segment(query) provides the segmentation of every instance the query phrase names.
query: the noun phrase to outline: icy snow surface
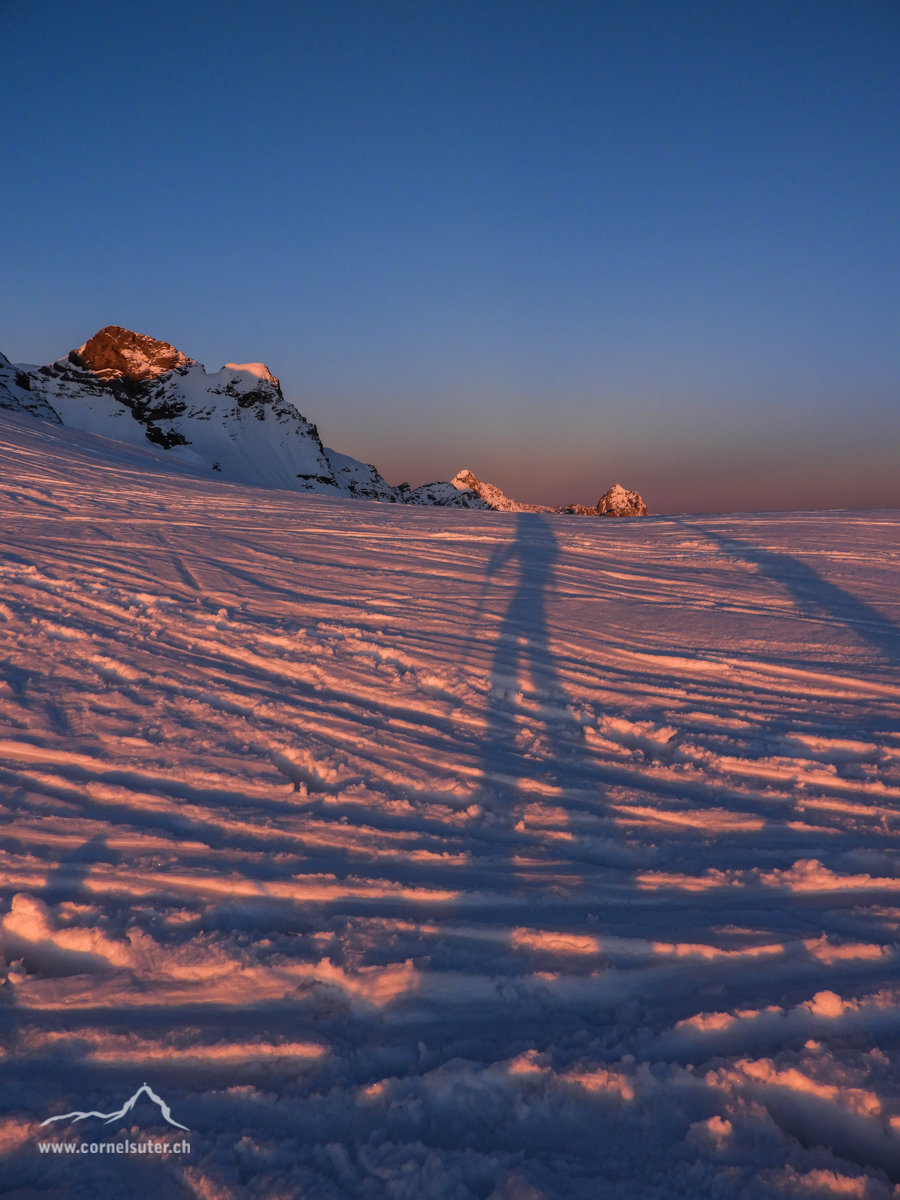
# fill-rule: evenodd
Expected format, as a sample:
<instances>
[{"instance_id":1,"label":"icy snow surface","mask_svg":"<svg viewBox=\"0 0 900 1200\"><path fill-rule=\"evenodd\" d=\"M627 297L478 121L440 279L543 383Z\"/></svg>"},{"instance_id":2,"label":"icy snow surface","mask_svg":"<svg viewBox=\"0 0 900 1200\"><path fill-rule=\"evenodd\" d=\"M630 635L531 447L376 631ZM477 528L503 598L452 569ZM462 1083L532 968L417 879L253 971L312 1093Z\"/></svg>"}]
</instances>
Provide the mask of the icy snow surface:
<instances>
[{"instance_id":1,"label":"icy snow surface","mask_svg":"<svg viewBox=\"0 0 900 1200\"><path fill-rule=\"evenodd\" d=\"M554 516L381 505L218 483L165 455L19 417L0 417L0 775L3 956L0 1188L22 1196L509 1199L627 1197L889 1197L900 1174L898 930L900 926L900 513L830 514L589 522ZM39 1136L115 1138L96 1118L38 1129L53 1114L118 1111L145 1082L191 1131L191 1159L39 1155ZM142 1097L121 1126L181 1138Z\"/></svg>"}]
</instances>

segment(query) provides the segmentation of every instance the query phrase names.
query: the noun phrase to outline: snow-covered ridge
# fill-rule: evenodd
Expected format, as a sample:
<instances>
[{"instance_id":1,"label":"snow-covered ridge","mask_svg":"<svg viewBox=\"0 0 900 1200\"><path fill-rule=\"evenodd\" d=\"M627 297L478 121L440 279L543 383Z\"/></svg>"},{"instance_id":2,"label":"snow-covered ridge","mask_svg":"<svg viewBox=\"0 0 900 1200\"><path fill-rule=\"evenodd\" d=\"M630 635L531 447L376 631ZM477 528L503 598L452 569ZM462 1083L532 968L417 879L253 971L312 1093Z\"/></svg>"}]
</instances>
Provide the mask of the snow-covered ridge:
<instances>
[{"instance_id":1,"label":"snow-covered ridge","mask_svg":"<svg viewBox=\"0 0 900 1200\"><path fill-rule=\"evenodd\" d=\"M226 363L219 372L208 374L204 366L167 343L111 324L66 357L45 366L14 365L0 354L0 407L135 446L151 444L227 482L412 505L463 508L513 512L552 511L508 499L498 487L479 481L470 470L460 471L452 481L392 487L373 465L324 447L317 430L283 394L279 380L264 363Z\"/></svg>"}]
</instances>

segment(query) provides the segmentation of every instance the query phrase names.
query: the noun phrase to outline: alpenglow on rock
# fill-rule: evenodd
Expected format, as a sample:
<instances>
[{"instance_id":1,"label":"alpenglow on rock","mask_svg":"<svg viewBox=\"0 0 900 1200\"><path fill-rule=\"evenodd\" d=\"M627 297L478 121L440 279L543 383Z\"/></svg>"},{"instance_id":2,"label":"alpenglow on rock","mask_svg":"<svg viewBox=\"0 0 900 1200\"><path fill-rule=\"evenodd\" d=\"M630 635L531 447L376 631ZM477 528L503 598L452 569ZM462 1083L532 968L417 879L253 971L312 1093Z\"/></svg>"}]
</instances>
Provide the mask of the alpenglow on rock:
<instances>
[{"instance_id":1,"label":"alpenglow on rock","mask_svg":"<svg viewBox=\"0 0 900 1200\"><path fill-rule=\"evenodd\" d=\"M197 363L167 343L128 330L118 326L107 326L96 334L85 344L69 355L70 362L86 367L99 377L107 380L122 378L138 381L153 379L179 367L194 367Z\"/></svg>"},{"instance_id":2,"label":"alpenglow on rock","mask_svg":"<svg viewBox=\"0 0 900 1200\"><path fill-rule=\"evenodd\" d=\"M597 505L597 515L624 516L646 516L648 512L647 506L637 491L627 490L617 483L605 493L601 497Z\"/></svg>"},{"instance_id":3,"label":"alpenglow on rock","mask_svg":"<svg viewBox=\"0 0 900 1200\"><path fill-rule=\"evenodd\" d=\"M618 484L614 484L600 499L594 508L578 505L571 505L557 511L577 515L593 515L623 517L648 515L648 508L637 491L627 490Z\"/></svg>"}]
</instances>

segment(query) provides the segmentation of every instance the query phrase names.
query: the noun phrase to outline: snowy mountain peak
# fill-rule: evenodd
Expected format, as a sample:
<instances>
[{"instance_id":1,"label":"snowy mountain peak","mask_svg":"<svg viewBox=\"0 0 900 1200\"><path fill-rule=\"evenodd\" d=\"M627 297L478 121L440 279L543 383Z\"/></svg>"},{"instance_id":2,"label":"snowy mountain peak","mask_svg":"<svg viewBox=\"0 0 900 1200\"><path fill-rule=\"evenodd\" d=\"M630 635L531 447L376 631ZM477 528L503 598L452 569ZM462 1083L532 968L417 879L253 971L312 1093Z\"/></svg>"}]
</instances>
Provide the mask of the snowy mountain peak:
<instances>
[{"instance_id":1,"label":"snowy mountain peak","mask_svg":"<svg viewBox=\"0 0 900 1200\"><path fill-rule=\"evenodd\" d=\"M165 342L111 324L102 329L68 357L74 365L84 367L104 380L123 379L138 381L151 380L177 368L195 365L195 361Z\"/></svg>"},{"instance_id":2,"label":"snowy mountain peak","mask_svg":"<svg viewBox=\"0 0 900 1200\"><path fill-rule=\"evenodd\" d=\"M154 445L228 482L325 493L339 489L315 427L283 396L279 382L263 363L230 364L210 376L200 364L164 341L110 325L65 358L39 368L18 369L0 362L0 406L133 445Z\"/></svg>"},{"instance_id":3,"label":"snowy mountain peak","mask_svg":"<svg viewBox=\"0 0 900 1200\"><path fill-rule=\"evenodd\" d=\"M451 486L462 492L469 491L484 502L483 506L494 511L551 511L540 506L521 504L508 498L497 486L480 481L469 469L463 469L451 480Z\"/></svg>"}]
</instances>

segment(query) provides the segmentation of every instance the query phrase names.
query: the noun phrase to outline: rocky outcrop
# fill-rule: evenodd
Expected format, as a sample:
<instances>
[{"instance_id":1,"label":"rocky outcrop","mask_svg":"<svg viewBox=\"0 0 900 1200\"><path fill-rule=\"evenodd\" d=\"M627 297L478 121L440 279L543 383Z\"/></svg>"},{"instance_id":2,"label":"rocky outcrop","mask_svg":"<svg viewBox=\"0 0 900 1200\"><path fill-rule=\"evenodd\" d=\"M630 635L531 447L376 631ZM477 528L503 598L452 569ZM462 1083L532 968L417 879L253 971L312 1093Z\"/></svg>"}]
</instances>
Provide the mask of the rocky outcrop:
<instances>
[{"instance_id":1,"label":"rocky outcrop","mask_svg":"<svg viewBox=\"0 0 900 1200\"><path fill-rule=\"evenodd\" d=\"M622 516L646 516L648 512L647 507L642 498L637 491L627 490L619 484L614 484L599 500L597 506L597 515Z\"/></svg>"},{"instance_id":2,"label":"rocky outcrop","mask_svg":"<svg viewBox=\"0 0 900 1200\"><path fill-rule=\"evenodd\" d=\"M509 499L500 489L495 486L481 481L468 469L462 469L450 482L450 486L461 492L469 492L481 498L484 503L484 507L496 511L518 511L519 507L516 502Z\"/></svg>"},{"instance_id":3,"label":"rocky outcrop","mask_svg":"<svg viewBox=\"0 0 900 1200\"><path fill-rule=\"evenodd\" d=\"M648 509L638 492L626 489L615 483L600 499L595 507L591 508L580 505L571 505L555 511L570 514L579 515L624 517L648 515Z\"/></svg>"},{"instance_id":4,"label":"rocky outcrop","mask_svg":"<svg viewBox=\"0 0 900 1200\"><path fill-rule=\"evenodd\" d=\"M82 346L70 353L69 359L74 365L85 368L103 380L120 379L142 381L154 379L177 368L197 365L195 361L165 342L111 324L101 330Z\"/></svg>"}]
</instances>

